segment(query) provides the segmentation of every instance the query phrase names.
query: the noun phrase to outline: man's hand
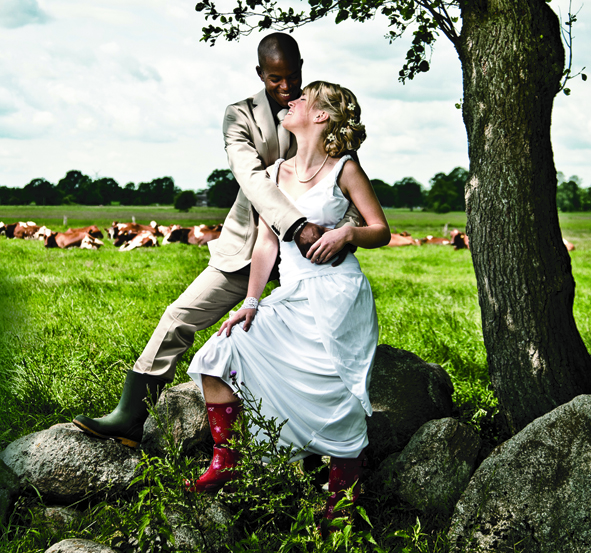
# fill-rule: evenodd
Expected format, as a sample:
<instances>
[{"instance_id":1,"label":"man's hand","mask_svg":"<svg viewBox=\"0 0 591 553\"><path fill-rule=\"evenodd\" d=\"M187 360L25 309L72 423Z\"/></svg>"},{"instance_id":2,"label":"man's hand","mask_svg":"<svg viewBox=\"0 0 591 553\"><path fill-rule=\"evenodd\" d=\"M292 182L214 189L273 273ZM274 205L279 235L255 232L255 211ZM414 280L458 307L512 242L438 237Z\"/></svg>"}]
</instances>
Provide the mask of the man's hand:
<instances>
[{"instance_id":1,"label":"man's hand","mask_svg":"<svg viewBox=\"0 0 591 553\"><path fill-rule=\"evenodd\" d=\"M349 234L349 230L344 226L339 229L327 230L317 242L310 247L307 256L312 263L321 264L326 262L336 257L338 258L332 263L332 267L341 264L350 250L350 243L348 242Z\"/></svg>"},{"instance_id":2,"label":"man's hand","mask_svg":"<svg viewBox=\"0 0 591 553\"><path fill-rule=\"evenodd\" d=\"M348 242L341 250L337 255L337 257L335 261L331 264L332 267L336 267L342 263L345 259L347 256L349 252L354 252L357 248Z\"/></svg>"},{"instance_id":3,"label":"man's hand","mask_svg":"<svg viewBox=\"0 0 591 553\"><path fill-rule=\"evenodd\" d=\"M311 246L317 242L328 229L313 223L307 222L299 233L294 238L294 240L303 257L307 257L308 252Z\"/></svg>"}]
</instances>

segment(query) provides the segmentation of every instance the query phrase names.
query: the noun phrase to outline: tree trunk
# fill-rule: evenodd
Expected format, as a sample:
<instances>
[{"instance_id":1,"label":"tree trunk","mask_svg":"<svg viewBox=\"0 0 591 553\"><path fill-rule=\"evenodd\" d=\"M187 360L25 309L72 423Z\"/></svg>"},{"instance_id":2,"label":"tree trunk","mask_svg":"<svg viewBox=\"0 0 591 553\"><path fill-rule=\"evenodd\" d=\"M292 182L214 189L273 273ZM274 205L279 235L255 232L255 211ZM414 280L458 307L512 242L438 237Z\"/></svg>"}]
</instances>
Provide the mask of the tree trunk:
<instances>
[{"instance_id":1,"label":"tree trunk","mask_svg":"<svg viewBox=\"0 0 591 553\"><path fill-rule=\"evenodd\" d=\"M469 142L470 173L465 191L470 245L477 281L490 378L510 428L515 433L533 420L582 393L591 393L591 359L577 330L572 311L575 287L569 255L562 241L556 205L556 174L550 136L552 104L558 91L564 65L564 54L557 17L543 0L461 0L463 27L457 48L462 63L464 88L463 114Z\"/></svg>"}]
</instances>

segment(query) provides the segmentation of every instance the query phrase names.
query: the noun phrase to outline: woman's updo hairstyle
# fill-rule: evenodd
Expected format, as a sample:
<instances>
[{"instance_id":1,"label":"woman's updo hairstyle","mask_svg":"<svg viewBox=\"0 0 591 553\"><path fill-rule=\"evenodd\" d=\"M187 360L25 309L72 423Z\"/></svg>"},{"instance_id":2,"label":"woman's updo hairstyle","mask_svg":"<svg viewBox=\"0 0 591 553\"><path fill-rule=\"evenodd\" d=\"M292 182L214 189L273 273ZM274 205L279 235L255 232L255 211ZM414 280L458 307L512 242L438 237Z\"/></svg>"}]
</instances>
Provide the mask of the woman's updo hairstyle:
<instances>
[{"instance_id":1,"label":"woman's updo hairstyle","mask_svg":"<svg viewBox=\"0 0 591 553\"><path fill-rule=\"evenodd\" d=\"M326 152L332 157L339 157L351 152L357 151L366 137L365 128L360 119L361 110L354 94L349 90L336 84L320 81L315 81L304 88L302 93L306 98L308 107L324 111L328 114L329 118L323 134L324 147Z\"/></svg>"}]
</instances>

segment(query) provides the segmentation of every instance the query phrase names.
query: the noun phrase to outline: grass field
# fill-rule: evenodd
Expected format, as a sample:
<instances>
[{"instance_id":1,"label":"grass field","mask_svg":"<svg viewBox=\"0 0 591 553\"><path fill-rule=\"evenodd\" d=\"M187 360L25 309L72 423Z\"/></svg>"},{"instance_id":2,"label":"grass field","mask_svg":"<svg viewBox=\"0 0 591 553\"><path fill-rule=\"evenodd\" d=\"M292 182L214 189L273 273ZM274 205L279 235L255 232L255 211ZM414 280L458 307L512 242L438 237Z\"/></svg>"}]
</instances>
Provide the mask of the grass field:
<instances>
[{"instance_id":1,"label":"grass field","mask_svg":"<svg viewBox=\"0 0 591 553\"><path fill-rule=\"evenodd\" d=\"M0 416L0 446L25 433L69 420L80 411L99 415L116 403L119 383L140 353L164 310L207 265L208 249L175 244L159 248L120 252L106 239L100 251L45 249L41 241L9 240L0 236L0 392L6 410ZM358 256L374 290L380 325L380 342L412 351L425 360L442 364L449 371L456 386L459 401L487 387L486 357L481 338L479 309L470 253L446 247L425 246L358 251ZM200 207L182 214L169 207L33 207L0 207L0 221L32 220L56 230L63 230L63 215L68 216L68 226L83 226L93 223L107 228L113 220L147 222L192 224L221 222L227 210ZM572 254L573 270L578 284L575 310L579 327L587 344L591 344L591 330L588 317L591 287L588 258L591 251L591 214L565 214L561 219L564 235L578 247ZM392 230L410 232L413 236L442 235L443 226L465 228L465 213L436 214L404 210L386 210ZM217 327L197 335L195 345L178 368L177 381L186 381L187 360Z\"/></svg>"},{"instance_id":2,"label":"grass field","mask_svg":"<svg viewBox=\"0 0 591 553\"><path fill-rule=\"evenodd\" d=\"M177 244L122 253L105 238L105 246L98 251L45 249L41 241L9 240L0 236L0 402L0 450L16 438L60 422L67 422L80 413L98 417L115 407L125 374L142 350L164 310L208 264L208 249ZM427 361L441 364L450 373L456 389L454 400L461 419L477 424L484 415L494 412L495 401L488 387L486 353L482 342L479 306L470 252L449 247L425 246L360 250L357 255L374 291L380 326L380 342L412 351ZM200 208L181 214L169 207L130 208L108 207L0 207L0 221L32 220L56 230L63 230L63 216L67 214L69 227L84 226L93 223L105 228L114 220L127 221L189 224L221 222L227 210ZM591 311L591 214L562 214L563 235L577 246L571 257L577 288L574 313L585 343L591 348L591 328L588 315ZM465 228L464 213L436 214L403 210L386 210L392 230L409 232L415 237L442 234L443 226ZM187 381L186 369L194 352L218 329L218 325L197 335L195 343L178 367L175 383Z\"/></svg>"}]
</instances>

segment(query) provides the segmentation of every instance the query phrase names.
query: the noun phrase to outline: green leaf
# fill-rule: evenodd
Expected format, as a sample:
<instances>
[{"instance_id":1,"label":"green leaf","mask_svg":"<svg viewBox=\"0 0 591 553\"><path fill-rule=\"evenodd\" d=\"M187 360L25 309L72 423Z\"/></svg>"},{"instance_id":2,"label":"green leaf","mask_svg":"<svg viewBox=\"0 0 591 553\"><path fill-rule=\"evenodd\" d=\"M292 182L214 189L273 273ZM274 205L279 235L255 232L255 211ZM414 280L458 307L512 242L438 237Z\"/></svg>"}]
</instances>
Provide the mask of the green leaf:
<instances>
[{"instance_id":1,"label":"green leaf","mask_svg":"<svg viewBox=\"0 0 591 553\"><path fill-rule=\"evenodd\" d=\"M368 516L364 508L360 506L357 506L356 509L359 514L369 525L369 526L373 528L373 525L372 525Z\"/></svg>"},{"instance_id":2,"label":"green leaf","mask_svg":"<svg viewBox=\"0 0 591 553\"><path fill-rule=\"evenodd\" d=\"M349 11L345 9L340 9L335 19L335 23L339 23L348 19L349 15Z\"/></svg>"}]
</instances>

